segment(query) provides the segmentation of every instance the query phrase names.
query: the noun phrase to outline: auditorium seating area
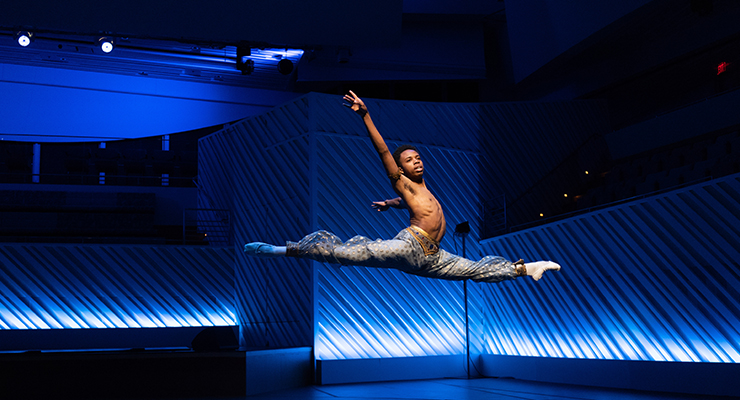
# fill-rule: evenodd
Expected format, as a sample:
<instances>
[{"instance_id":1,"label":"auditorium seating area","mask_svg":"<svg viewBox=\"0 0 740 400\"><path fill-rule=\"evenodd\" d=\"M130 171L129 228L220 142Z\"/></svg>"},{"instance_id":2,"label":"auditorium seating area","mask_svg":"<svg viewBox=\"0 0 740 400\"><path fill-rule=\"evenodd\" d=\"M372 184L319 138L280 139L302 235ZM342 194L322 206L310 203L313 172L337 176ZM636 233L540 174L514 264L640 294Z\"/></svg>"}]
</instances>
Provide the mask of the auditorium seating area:
<instances>
[{"instance_id":1,"label":"auditorium seating area","mask_svg":"<svg viewBox=\"0 0 740 400\"><path fill-rule=\"evenodd\" d=\"M487 238L521 230L585 213L594 210L662 193L701 182L740 172L740 125L731 128L706 134L617 160L610 160L605 145L589 142L568 158L527 193L514 202L494 210L487 217L483 237ZM499 223L490 222L497 218L510 223L504 227ZM595 168L587 173L584 169Z\"/></svg>"},{"instance_id":2,"label":"auditorium seating area","mask_svg":"<svg viewBox=\"0 0 740 400\"><path fill-rule=\"evenodd\" d=\"M597 175L583 194L576 199L578 210L584 210L610 203L665 191L709 179L740 172L740 129L736 128L728 131L717 132L624 159L613 162L610 169Z\"/></svg>"}]
</instances>

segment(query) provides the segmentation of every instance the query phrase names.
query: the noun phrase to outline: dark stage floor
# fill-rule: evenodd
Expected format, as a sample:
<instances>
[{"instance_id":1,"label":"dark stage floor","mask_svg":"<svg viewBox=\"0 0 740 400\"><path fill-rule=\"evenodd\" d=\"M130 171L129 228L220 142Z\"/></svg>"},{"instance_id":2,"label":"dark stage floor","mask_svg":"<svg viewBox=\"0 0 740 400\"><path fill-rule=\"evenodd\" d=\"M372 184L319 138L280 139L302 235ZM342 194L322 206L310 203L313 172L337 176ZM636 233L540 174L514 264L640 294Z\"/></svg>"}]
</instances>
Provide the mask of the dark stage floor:
<instances>
[{"instance_id":1,"label":"dark stage floor","mask_svg":"<svg viewBox=\"0 0 740 400\"><path fill-rule=\"evenodd\" d=\"M576 399L679 400L719 400L740 399L740 388L737 397L714 397L613 389L561 384L553 384L507 378L449 379L312 386L277 391L259 395L245 396L247 368L244 352L187 352L126 351L120 352L54 353L31 352L18 354L0 354L0 399L47 399L70 398L80 400L89 399L144 400L162 399L219 400L253 399L264 400L305 399L328 400L393 399L432 400L528 399L539 400L549 399L566 400Z\"/></svg>"},{"instance_id":2,"label":"dark stage floor","mask_svg":"<svg viewBox=\"0 0 740 400\"><path fill-rule=\"evenodd\" d=\"M275 400L292 399L333 399L337 400L372 399L392 400L396 399L433 400L449 399L454 400L510 399L514 400L531 399L541 400L548 399L566 400L575 399L582 399L673 400L704 399L702 400L736 399L740 397L717 397L682 395L676 394L619 390L570 385L552 384L510 379L481 378L468 380L464 379L449 379L414 381L334 385L305 387L249 397L247 399Z\"/></svg>"}]
</instances>

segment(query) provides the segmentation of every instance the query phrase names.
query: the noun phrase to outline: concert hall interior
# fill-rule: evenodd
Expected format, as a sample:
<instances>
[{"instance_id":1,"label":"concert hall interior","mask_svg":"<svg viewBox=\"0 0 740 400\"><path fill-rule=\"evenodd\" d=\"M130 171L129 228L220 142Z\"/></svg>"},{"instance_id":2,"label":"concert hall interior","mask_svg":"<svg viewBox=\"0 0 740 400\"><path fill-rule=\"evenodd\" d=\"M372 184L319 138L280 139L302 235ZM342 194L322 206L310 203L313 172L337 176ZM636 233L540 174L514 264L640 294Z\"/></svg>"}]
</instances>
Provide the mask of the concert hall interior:
<instances>
[{"instance_id":1,"label":"concert hall interior","mask_svg":"<svg viewBox=\"0 0 740 400\"><path fill-rule=\"evenodd\" d=\"M297 398L398 399L493 398L706 399L740 397L735 379L740 373L740 4L734 0L532 0L222 1L218 3L115 0L101 2L44 0L6 4L0 15L0 398ZM334 265L305 259L247 257L242 246L255 240L281 245L322 229L347 240L356 235L387 240L409 225L407 210L374 211L372 202L397 197L361 119L342 103L349 90L361 97L390 150L410 142L424 160L424 181L443 207L447 230L440 248L475 261L491 254L527 262L549 259L563 266L537 281L524 277L498 283L431 279L391 269Z\"/></svg>"}]
</instances>

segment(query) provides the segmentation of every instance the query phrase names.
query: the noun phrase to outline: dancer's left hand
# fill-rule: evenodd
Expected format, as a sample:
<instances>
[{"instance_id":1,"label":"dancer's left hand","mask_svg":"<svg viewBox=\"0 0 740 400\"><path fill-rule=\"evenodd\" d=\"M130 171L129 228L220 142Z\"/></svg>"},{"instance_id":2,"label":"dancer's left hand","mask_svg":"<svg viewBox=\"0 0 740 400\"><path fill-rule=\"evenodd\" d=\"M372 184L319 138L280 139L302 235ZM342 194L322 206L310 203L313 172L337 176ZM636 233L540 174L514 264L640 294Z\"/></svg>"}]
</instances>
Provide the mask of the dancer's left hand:
<instances>
[{"instance_id":1,"label":"dancer's left hand","mask_svg":"<svg viewBox=\"0 0 740 400\"><path fill-rule=\"evenodd\" d=\"M348 94L344 95L343 100L347 102L342 104L349 107L354 111L362 116L364 116L368 112L367 108L364 103L354 92L350 90Z\"/></svg>"},{"instance_id":2,"label":"dancer's left hand","mask_svg":"<svg viewBox=\"0 0 740 400\"><path fill-rule=\"evenodd\" d=\"M390 207L387 200L383 200L385 201L374 201L371 206L378 211L387 211Z\"/></svg>"}]
</instances>

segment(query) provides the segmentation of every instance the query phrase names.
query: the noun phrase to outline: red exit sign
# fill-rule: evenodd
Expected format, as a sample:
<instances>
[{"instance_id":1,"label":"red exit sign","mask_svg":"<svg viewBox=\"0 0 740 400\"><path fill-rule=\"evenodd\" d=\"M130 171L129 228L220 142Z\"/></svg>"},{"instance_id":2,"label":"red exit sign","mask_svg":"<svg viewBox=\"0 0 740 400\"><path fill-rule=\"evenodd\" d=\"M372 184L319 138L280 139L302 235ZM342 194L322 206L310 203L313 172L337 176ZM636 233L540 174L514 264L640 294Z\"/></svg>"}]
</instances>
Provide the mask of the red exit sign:
<instances>
[{"instance_id":1,"label":"red exit sign","mask_svg":"<svg viewBox=\"0 0 740 400\"><path fill-rule=\"evenodd\" d=\"M721 62L717 67L717 75L719 75L727 71L727 67L731 64L727 62Z\"/></svg>"}]
</instances>

